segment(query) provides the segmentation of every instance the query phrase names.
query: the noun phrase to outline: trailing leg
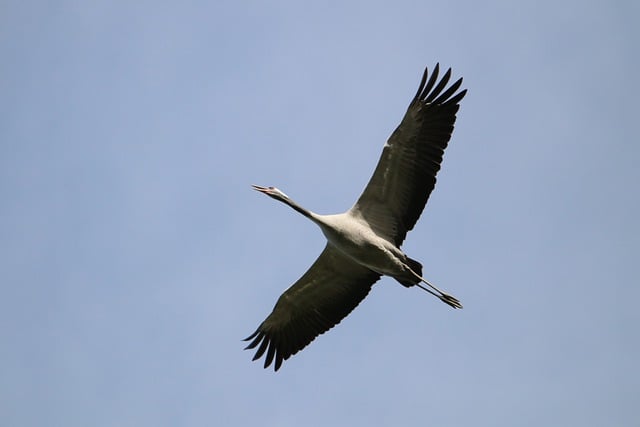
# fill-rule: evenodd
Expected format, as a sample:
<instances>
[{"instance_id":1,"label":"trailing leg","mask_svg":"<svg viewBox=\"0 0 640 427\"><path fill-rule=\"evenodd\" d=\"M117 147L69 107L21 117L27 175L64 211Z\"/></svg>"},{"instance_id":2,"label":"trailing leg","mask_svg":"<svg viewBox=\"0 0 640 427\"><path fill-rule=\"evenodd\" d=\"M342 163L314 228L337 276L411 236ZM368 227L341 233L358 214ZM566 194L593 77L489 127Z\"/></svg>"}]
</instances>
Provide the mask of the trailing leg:
<instances>
[{"instance_id":1,"label":"trailing leg","mask_svg":"<svg viewBox=\"0 0 640 427\"><path fill-rule=\"evenodd\" d=\"M440 290L422 277L422 265L417 261L407 257L406 263L416 280L413 284L437 297L446 304L454 308L461 309L462 306L459 300L452 296ZM420 282L423 282L428 285L431 289L429 289L421 285Z\"/></svg>"}]
</instances>

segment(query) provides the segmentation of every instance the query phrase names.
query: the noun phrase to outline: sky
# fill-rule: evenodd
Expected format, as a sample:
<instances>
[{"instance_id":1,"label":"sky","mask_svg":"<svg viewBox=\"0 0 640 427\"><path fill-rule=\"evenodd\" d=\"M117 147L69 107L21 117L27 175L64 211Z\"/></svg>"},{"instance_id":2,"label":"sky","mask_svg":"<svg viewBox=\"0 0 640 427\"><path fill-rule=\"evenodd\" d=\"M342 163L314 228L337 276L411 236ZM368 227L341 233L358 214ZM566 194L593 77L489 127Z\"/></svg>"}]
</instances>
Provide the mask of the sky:
<instances>
[{"instance_id":1,"label":"sky","mask_svg":"<svg viewBox=\"0 0 640 427\"><path fill-rule=\"evenodd\" d=\"M640 240L638 96L640 5L633 1L426 1L366 2L226 1L150 2L97 1L9 2L0 5L0 419L3 426L371 426L434 425L445 426L638 425L637 394L640 383L638 259ZM439 62L468 88L434 193L402 250L424 264L424 276L460 299L466 308L455 311L417 288L407 289L387 277L376 284L367 299L340 324L284 363L280 371L264 370L242 342L270 312L278 296L309 267L326 243L318 228L296 212L250 189L251 184L279 187L300 204L321 214L348 210L368 181L385 141L397 125L416 90L424 67Z\"/></svg>"}]
</instances>

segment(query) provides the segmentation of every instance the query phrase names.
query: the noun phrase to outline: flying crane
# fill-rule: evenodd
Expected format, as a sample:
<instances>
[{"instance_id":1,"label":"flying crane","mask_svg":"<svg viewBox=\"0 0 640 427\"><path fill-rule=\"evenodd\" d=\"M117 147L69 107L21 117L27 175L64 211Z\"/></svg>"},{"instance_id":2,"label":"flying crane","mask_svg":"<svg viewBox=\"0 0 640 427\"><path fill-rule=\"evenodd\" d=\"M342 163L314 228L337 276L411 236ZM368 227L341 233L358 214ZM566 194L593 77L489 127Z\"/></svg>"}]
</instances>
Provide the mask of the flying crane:
<instances>
[{"instance_id":1,"label":"flying crane","mask_svg":"<svg viewBox=\"0 0 640 427\"><path fill-rule=\"evenodd\" d=\"M266 354L264 368L269 367L275 360L274 369L278 370L283 362L310 344L315 338L340 322L367 296L373 285L383 275L390 276L406 287L417 286L454 308L462 308L460 301L436 287L423 278L421 263L407 256L400 248L408 231L413 229L434 187L444 151L451 137L460 103L467 90L458 91L462 83L462 77L447 88L452 73L450 68L438 82L439 63L430 76L426 68L417 92L400 124L388 139L373 175L357 202L346 212L333 215L320 215L303 208L277 188L253 185L253 189L286 204L318 225L327 240L324 250L304 275L280 296L272 312L245 341L251 341L245 349L257 349L253 361Z\"/></svg>"}]
</instances>

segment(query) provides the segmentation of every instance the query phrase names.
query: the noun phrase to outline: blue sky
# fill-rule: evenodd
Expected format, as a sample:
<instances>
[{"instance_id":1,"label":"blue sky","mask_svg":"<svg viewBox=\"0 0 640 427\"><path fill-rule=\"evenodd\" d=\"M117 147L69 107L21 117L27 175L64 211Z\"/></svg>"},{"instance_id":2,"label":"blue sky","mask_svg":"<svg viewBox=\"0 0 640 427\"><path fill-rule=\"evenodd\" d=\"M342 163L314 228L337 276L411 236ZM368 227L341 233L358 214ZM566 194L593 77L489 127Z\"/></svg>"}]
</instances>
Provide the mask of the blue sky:
<instances>
[{"instance_id":1,"label":"blue sky","mask_svg":"<svg viewBox=\"0 0 640 427\"><path fill-rule=\"evenodd\" d=\"M490 2L214 2L9 2L0 6L0 290L0 421L6 426L246 426L347 426L436 425L445 426L638 425L638 254L640 250L638 181L638 3L630 1ZM463 78L467 90L436 188L417 227L409 235L403 250L424 264L426 277L459 298L466 308L456 312L416 289L406 289L390 279L381 280L353 315L285 363L277 374L252 362L241 341L268 315L278 296L305 271L325 245L323 235L307 219L250 189L250 184L276 185L304 206L319 213L338 213L351 206L370 177L386 138L397 125L417 87L424 66L439 62Z\"/></svg>"}]
</instances>

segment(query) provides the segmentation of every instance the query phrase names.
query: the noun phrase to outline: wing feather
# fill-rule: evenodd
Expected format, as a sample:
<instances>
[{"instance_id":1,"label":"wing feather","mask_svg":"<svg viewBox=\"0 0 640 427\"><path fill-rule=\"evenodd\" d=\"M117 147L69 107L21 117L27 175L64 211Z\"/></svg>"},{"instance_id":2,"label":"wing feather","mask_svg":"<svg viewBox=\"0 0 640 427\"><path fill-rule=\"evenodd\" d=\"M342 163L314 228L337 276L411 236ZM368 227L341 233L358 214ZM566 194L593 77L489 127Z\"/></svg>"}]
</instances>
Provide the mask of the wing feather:
<instances>
[{"instance_id":1,"label":"wing feather","mask_svg":"<svg viewBox=\"0 0 640 427\"><path fill-rule=\"evenodd\" d=\"M382 155L374 172L362 195L351 209L351 213L361 217L370 224L374 231L399 247L419 218L434 187L444 153L452 134L460 101L466 95L466 90L456 93L462 84L462 77L445 90L451 76L450 68L438 83L439 63L429 78L428 68L424 74L417 92L400 124L391 135L383 149Z\"/></svg>"},{"instance_id":2,"label":"wing feather","mask_svg":"<svg viewBox=\"0 0 640 427\"><path fill-rule=\"evenodd\" d=\"M264 367L269 367L275 360L274 369L278 370L283 362L309 344L319 335L332 328L351 312L368 294L373 284L379 279L380 275L348 259L328 244L320 256L303 276L280 296L272 312L245 341L252 340L246 349L258 348L252 360L257 360L266 353Z\"/></svg>"}]
</instances>

